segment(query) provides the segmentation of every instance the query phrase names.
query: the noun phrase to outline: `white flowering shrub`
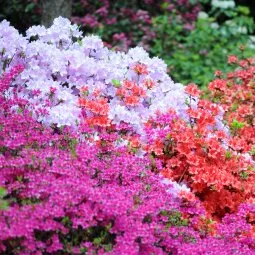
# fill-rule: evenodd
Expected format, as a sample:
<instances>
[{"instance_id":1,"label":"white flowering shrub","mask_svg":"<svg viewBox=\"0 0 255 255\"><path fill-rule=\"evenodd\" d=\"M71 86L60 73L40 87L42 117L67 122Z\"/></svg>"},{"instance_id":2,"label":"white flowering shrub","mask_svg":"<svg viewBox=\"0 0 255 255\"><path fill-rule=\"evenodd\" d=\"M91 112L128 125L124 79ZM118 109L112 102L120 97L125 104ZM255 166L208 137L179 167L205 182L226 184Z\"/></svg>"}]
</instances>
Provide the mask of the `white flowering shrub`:
<instances>
[{"instance_id":1,"label":"white flowering shrub","mask_svg":"<svg viewBox=\"0 0 255 255\"><path fill-rule=\"evenodd\" d=\"M152 58L141 48L130 49L127 53L115 52L104 47L102 40L96 36L83 36L76 25L72 25L69 20L60 17L55 20L53 25L47 29L42 26L34 26L28 29L25 37L21 35L6 21L0 22L0 73L19 63L24 65L25 69L16 83L24 84L21 93L23 97L27 98L37 106L37 117L45 123L51 124L55 123L59 126L66 125L74 125L81 120L82 107L87 116L101 117L90 121L97 124L106 125L110 123L119 123L123 121L133 126L136 131L141 132L141 127L148 117L158 111L165 111L170 108L174 108L179 115L183 114L186 107L185 102L186 95L181 84L175 84L167 74L165 63L157 57ZM103 107L105 101L106 112L102 115L96 109L92 109L94 104Z\"/></svg>"}]
</instances>

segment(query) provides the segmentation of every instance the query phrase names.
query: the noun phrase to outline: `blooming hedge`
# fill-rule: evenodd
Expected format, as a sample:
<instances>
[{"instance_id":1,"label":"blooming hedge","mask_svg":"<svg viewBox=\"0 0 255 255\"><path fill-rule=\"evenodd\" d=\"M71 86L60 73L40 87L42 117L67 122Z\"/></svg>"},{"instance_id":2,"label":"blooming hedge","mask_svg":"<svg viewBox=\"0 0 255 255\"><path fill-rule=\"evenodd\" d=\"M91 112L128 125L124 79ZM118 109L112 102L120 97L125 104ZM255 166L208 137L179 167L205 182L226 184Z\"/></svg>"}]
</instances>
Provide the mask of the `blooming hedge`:
<instances>
[{"instance_id":1,"label":"blooming hedge","mask_svg":"<svg viewBox=\"0 0 255 255\"><path fill-rule=\"evenodd\" d=\"M254 199L253 123L251 119L253 108L252 94L254 74L253 59L241 61L232 56L228 62L240 64L241 68L225 77L221 77L210 84L212 101L199 99L200 91L192 84L185 88L180 84L175 84L167 74L165 65L159 58L150 58L142 48L131 49L126 53L116 53L104 47L101 40L96 36L83 37L79 30L66 19L58 18L49 29L39 26L29 28L25 37L21 35L5 21L0 24L0 104L0 228L0 251L5 254L179 254L255 254L254 225L255 208Z\"/></svg>"}]
</instances>

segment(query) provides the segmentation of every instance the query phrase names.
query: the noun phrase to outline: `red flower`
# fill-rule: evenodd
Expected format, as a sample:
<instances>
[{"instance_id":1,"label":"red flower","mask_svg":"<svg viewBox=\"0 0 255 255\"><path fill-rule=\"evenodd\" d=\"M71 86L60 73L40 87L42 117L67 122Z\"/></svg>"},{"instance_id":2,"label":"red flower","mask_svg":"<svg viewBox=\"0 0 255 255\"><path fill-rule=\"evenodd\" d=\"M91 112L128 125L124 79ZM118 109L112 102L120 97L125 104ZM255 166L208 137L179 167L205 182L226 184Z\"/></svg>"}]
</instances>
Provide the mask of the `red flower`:
<instances>
[{"instance_id":1,"label":"red flower","mask_svg":"<svg viewBox=\"0 0 255 255\"><path fill-rule=\"evenodd\" d=\"M124 88L131 90L135 85L136 87L136 83L132 81L126 80L124 80L123 83Z\"/></svg>"},{"instance_id":2,"label":"red flower","mask_svg":"<svg viewBox=\"0 0 255 255\"><path fill-rule=\"evenodd\" d=\"M149 73L147 69L147 66L144 64L136 64L133 68L133 70L139 75L143 75L141 74L147 75Z\"/></svg>"},{"instance_id":3,"label":"red flower","mask_svg":"<svg viewBox=\"0 0 255 255\"><path fill-rule=\"evenodd\" d=\"M238 59L236 56L232 55L228 56L228 63L230 64L237 63Z\"/></svg>"},{"instance_id":4,"label":"red flower","mask_svg":"<svg viewBox=\"0 0 255 255\"><path fill-rule=\"evenodd\" d=\"M216 70L214 74L216 77L221 77L223 73L221 72L223 71L217 70Z\"/></svg>"},{"instance_id":5,"label":"red flower","mask_svg":"<svg viewBox=\"0 0 255 255\"><path fill-rule=\"evenodd\" d=\"M186 85L185 92L192 96L197 97L199 96L201 92L199 90L197 86L198 85L196 85L193 83L189 84L187 87Z\"/></svg>"},{"instance_id":6,"label":"red flower","mask_svg":"<svg viewBox=\"0 0 255 255\"><path fill-rule=\"evenodd\" d=\"M128 105L132 105L130 106L135 105L139 102L139 97L133 96L127 96L124 101L126 101L124 102Z\"/></svg>"},{"instance_id":7,"label":"red flower","mask_svg":"<svg viewBox=\"0 0 255 255\"><path fill-rule=\"evenodd\" d=\"M151 79L147 79L144 81L144 85L149 89L153 88L155 86L155 82Z\"/></svg>"}]
</instances>

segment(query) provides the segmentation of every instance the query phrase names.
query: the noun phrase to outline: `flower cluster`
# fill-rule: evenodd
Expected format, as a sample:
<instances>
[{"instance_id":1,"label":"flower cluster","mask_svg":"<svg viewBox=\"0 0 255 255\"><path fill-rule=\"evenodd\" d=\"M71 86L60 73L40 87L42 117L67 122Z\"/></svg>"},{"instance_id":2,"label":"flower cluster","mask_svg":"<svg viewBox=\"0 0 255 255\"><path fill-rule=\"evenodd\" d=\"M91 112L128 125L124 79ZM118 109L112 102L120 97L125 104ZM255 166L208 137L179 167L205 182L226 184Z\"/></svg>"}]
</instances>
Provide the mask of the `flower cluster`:
<instances>
[{"instance_id":1,"label":"flower cluster","mask_svg":"<svg viewBox=\"0 0 255 255\"><path fill-rule=\"evenodd\" d=\"M240 60L235 56L229 56L228 63L236 67L236 70L227 74L226 77L220 72L217 73L217 78L209 84L208 88L211 92L210 99L224 108L224 119L230 128L233 137L231 145L234 149L239 149L243 153L247 153L253 157L253 153L255 140L254 116L255 110L254 103L254 80L255 60L252 58Z\"/></svg>"},{"instance_id":2,"label":"flower cluster","mask_svg":"<svg viewBox=\"0 0 255 255\"><path fill-rule=\"evenodd\" d=\"M35 26L28 29L25 38L21 35L5 21L0 24L0 57L1 63L0 74L14 65L22 63L25 67L17 83L24 85L20 95L37 105L37 118L45 123L55 124L59 127L63 125L73 126L80 121L81 108L85 109L86 114L91 117L91 124L107 125L111 122L117 124L123 121L133 126L138 133L142 133L142 124L147 121L149 115L153 115L157 111L172 107L181 113L187 107L184 103L186 96L182 85L173 82L166 72L166 65L159 58L152 58L141 48L130 49L127 54L113 52L104 47L102 41L96 36L83 37L77 27L64 18L57 18L49 29L41 26ZM15 44L8 44L13 40Z\"/></svg>"}]
</instances>

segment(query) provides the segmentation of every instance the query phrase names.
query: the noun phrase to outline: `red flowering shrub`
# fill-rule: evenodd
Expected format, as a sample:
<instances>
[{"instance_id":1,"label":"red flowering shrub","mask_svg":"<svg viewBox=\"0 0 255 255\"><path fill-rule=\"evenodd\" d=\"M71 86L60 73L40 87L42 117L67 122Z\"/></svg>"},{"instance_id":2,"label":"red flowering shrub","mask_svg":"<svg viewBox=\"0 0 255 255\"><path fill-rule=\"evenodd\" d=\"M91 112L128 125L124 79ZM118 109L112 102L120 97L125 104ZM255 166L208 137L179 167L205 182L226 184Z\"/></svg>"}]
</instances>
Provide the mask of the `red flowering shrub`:
<instances>
[{"instance_id":1,"label":"red flowering shrub","mask_svg":"<svg viewBox=\"0 0 255 255\"><path fill-rule=\"evenodd\" d=\"M240 60L235 56L229 56L228 63L237 67L235 71L228 73L225 78L221 72L217 79L210 83L208 87L211 93L210 98L212 100L223 107L225 111L224 119L230 127L233 138L232 141L232 146L235 148L239 147L240 152L249 153L252 157L255 155L254 151L255 137L255 121L254 117L255 111L255 107L254 103L255 99L254 93L255 83L255 59L250 59Z\"/></svg>"},{"instance_id":2,"label":"red flowering shrub","mask_svg":"<svg viewBox=\"0 0 255 255\"><path fill-rule=\"evenodd\" d=\"M248 102L242 105L241 96L231 89L226 93L229 82L224 80L217 79L208 86L215 91L215 98L228 102L235 102L234 97L238 99L240 111L227 112L225 118L229 121L230 125L229 129L222 124L222 117L223 113L222 108L211 102L204 100L199 100L193 96L199 96L199 92L195 86L191 85L186 88L186 92L190 95L190 100L187 101L188 108L185 119L178 118L172 113L164 115L159 114L157 118L148 122L147 127L149 142L145 147L148 152L152 153L152 156L161 160L165 169L161 172L165 177L175 181L185 183L200 200L206 208L207 212L218 219L222 218L227 212L232 212L236 211L239 205L246 201L254 201L254 185L255 181L254 168L254 163L250 157L246 154L251 148L253 127L251 123L249 125L239 116L242 111L247 110L247 114L251 113L246 106ZM245 71L237 71L229 75L230 79L237 78L251 81L254 69L251 66L250 69ZM238 91L242 96L246 95L246 89ZM241 85L233 85L234 89ZM249 129L244 128L244 124Z\"/></svg>"}]
</instances>

